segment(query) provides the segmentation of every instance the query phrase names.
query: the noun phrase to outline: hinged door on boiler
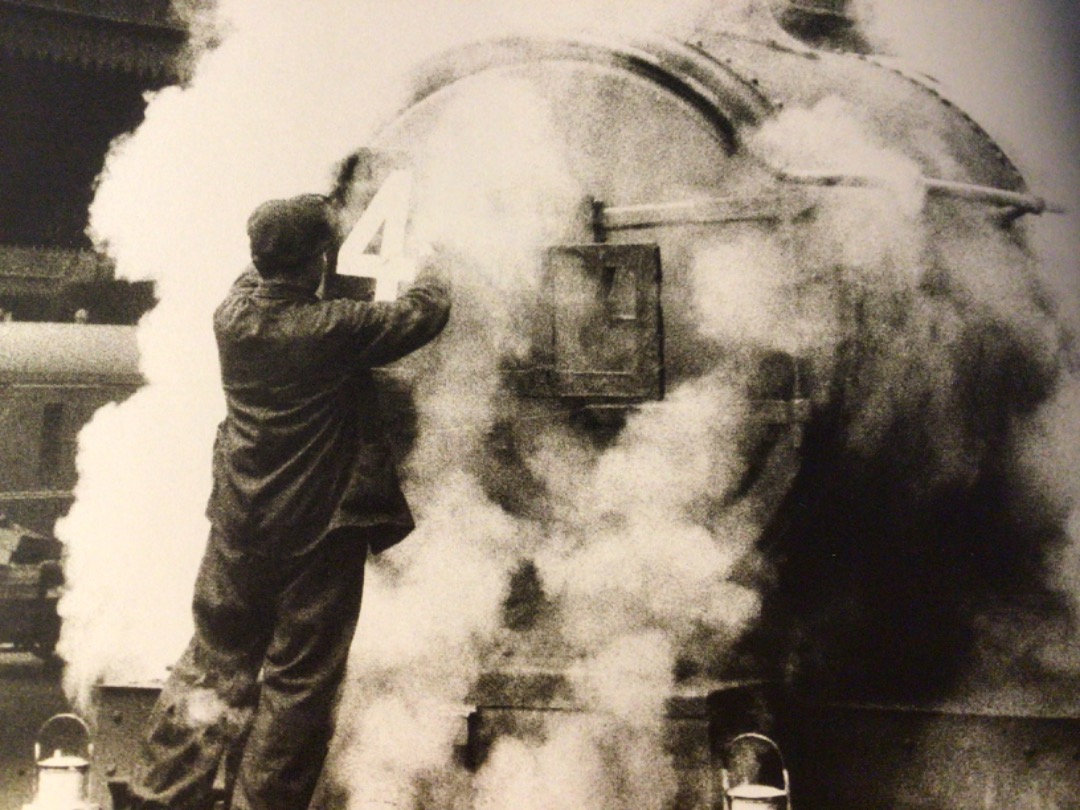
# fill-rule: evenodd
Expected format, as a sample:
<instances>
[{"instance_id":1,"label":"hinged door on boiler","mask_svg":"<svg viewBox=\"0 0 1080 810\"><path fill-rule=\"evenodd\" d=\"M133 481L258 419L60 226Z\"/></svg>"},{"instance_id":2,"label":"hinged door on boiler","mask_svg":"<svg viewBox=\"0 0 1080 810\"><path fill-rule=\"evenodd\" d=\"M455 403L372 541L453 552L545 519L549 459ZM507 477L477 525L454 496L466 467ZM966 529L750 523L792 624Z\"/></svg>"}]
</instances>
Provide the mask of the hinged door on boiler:
<instances>
[{"instance_id":1,"label":"hinged door on boiler","mask_svg":"<svg viewBox=\"0 0 1080 810\"><path fill-rule=\"evenodd\" d=\"M589 244L552 247L545 254L542 285L544 325L536 355L542 360L543 374L534 375L529 386L533 395L598 399L633 400L660 399L663 395L663 374L661 300L661 270L658 246L651 244L614 245Z\"/></svg>"}]
</instances>

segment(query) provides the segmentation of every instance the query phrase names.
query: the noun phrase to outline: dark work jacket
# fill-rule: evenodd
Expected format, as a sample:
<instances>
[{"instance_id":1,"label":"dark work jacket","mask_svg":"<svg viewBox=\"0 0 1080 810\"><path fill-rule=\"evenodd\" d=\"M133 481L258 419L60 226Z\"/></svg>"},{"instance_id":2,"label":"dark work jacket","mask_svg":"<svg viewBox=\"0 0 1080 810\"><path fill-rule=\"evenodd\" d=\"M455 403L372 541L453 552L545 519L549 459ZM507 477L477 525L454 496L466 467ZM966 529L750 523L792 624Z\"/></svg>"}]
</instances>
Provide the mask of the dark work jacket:
<instances>
[{"instance_id":1,"label":"dark work jacket","mask_svg":"<svg viewBox=\"0 0 1080 810\"><path fill-rule=\"evenodd\" d=\"M213 488L207 512L211 522L235 545L256 554L287 557L305 552L333 531L362 533L376 553L399 541L414 528L413 518L398 483L370 369L398 359L432 340L446 324L450 307L448 290L439 280L424 277L394 302L323 301L293 283L262 280L252 267L236 281L213 317L227 408L226 417L219 427L214 449Z\"/></svg>"}]
</instances>

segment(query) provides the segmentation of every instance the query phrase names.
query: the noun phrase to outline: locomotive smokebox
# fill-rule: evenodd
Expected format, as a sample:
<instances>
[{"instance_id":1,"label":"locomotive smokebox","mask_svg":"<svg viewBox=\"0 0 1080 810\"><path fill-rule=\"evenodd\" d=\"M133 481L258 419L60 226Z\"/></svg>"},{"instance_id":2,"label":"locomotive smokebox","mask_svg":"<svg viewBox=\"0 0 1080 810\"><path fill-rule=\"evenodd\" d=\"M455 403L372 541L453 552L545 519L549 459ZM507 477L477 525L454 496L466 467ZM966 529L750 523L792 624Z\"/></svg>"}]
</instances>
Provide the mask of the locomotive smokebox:
<instances>
[{"instance_id":1,"label":"locomotive smokebox","mask_svg":"<svg viewBox=\"0 0 1080 810\"><path fill-rule=\"evenodd\" d=\"M729 518L784 559L818 503L886 503L920 512L943 492L968 491L1005 443L1010 418L1031 412L1053 387L1060 368L1050 311L1025 242L1024 216L1047 210L1000 148L932 85L864 56L813 50L774 26L767 38L711 29L684 43L666 39L512 38L461 47L419 72L411 99L381 131L373 147L409 158L407 191L378 208L388 224L380 249L398 256L432 242L445 247L458 267L456 315L438 353L446 363L436 369L426 355L387 374L387 391L423 409L448 382L438 374L468 371L473 425L426 423L431 436L468 436L467 467L483 484L485 495L511 514L542 521L553 513L553 487L538 478L534 461L546 432L592 437L595 453L603 452L631 413L653 413L677 391L712 396L732 445L695 521L712 534ZM910 525L909 515L877 511L860 527L869 548L894 519ZM855 478L882 488L831 496L820 485ZM409 448L418 424L412 418L398 426ZM414 246L387 245L389 231ZM1000 440L984 441L985 429L1001 432Z\"/></svg>"},{"instance_id":2,"label":"locomotive smokebox","mask_svg":"<svg viewBox=\"0 0 1080 810\"><path fill-rule=\"evenodd\" d=\"M708 574L664 589L668 570L644 563L642 626L670 633L674 677L683 684L763 676L842 701L932 701L958 687L980 659L973 653L986 616L1000 608L1037 623L1058 610L1040 582L1045 527L1023 527L1008 496L1010 431L1051 395L1061 371L1059 338L1025 238L1024 217L1048 210L999 147L931 83L862 54L819 51L760 16L753 31L707 30L683 41L655 38L511 38L465 46L423 67L410 98L371 146L408 157L406 192L382 199L383 252L397 256L438 243L456 268L454 316L438 347L384 373L385 391L411 414L395 426L422 488L440 480L422 471L452 456L508 523L506 546L518 554L491 665L508 673L550 669L569 682L575 661L606 654L594 633L640 595L618 579L623 553L718 560ZM840 27L850 22L844 3L797 3L788 10ZM452 407L440 405L463 377L470 383ZM639 462L634 474L614 474L626 457ZM492 705L513 705L511 686ZM387 245L389 231L413 246ZM694 606L680 613L674 593Z\"/></svg>"}]
</instances>

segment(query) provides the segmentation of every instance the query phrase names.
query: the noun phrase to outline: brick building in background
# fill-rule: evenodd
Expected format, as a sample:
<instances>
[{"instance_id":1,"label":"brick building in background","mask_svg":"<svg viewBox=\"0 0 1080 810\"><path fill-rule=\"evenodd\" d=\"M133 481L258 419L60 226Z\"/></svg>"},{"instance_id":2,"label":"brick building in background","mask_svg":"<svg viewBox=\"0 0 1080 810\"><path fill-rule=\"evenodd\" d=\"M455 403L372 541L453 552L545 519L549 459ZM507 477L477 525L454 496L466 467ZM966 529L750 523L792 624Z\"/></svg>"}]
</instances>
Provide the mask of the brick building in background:
<instances>
[{"instance_id":1,"label":"brick building in background","mask_svg":"<svg viewBox=\"0 0 1080 810\"><path fill-rule=\"evenodd\" d=\"M141 383L134 325L155 303L154 282L117 280L113 262L93 245L86 231L95 187L114 139L132 131L143 121L149 93L185 81L190 34L186 15L205 0L0 0L0 519L48 534L70 505L77 480L76 453L79 432L100 406L127 398Z\"/></svg>"},{"instance_id":2,"label":"brick building in background","mask_svg":"<svg viewBox=\"0 0 1080 810\"><path fill-rule=\"evenodd\" d=\"M131 324L154 303L152 283L117 281L111 262L93 248L86 232L89 205L111 141L141 124L146 106L145 94L182 81L189 33L185 19L171 0L0 0L0 299L0 309L15 321L72 321L81 309L91 323Z\"/></svg>"}]
</instances>

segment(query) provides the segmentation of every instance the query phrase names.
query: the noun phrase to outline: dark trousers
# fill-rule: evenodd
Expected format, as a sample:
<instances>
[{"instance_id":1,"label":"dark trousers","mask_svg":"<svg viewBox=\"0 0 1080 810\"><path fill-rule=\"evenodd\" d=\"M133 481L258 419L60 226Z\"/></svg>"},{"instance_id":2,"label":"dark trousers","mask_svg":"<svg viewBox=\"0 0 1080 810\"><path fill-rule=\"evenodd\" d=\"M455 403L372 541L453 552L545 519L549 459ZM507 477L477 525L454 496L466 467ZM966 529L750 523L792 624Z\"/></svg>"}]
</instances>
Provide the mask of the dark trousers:
<instances>
[{"instance_id":1,"label":"dark trousers","mask_svg":"<svg viewBox=\"0 0 1080 810\"><path fill-rule=\"evenodd\" d=\"M131 789L136 807L176 810L210 810L213 783L223 756L234 810L303 810L307 808L323 765L332 728L333 705L344 671L360 608L367 543L354 536L333 535L300 557L274 559L244 552L213 530L196 580L194 603L195 633L187 649L173 670L154 709Z\"/></svg>"}]
</instances>

